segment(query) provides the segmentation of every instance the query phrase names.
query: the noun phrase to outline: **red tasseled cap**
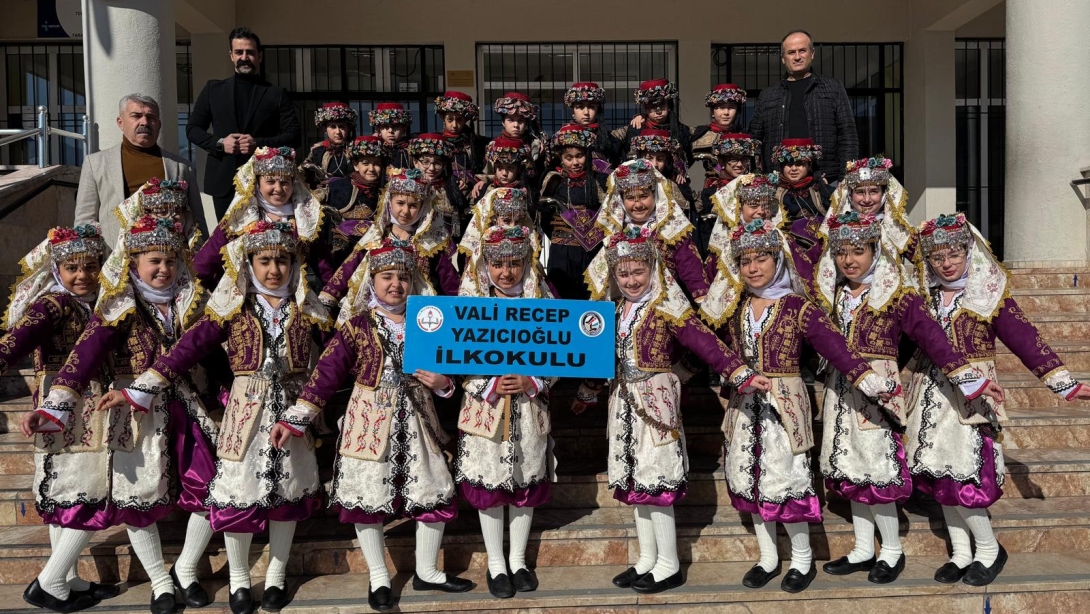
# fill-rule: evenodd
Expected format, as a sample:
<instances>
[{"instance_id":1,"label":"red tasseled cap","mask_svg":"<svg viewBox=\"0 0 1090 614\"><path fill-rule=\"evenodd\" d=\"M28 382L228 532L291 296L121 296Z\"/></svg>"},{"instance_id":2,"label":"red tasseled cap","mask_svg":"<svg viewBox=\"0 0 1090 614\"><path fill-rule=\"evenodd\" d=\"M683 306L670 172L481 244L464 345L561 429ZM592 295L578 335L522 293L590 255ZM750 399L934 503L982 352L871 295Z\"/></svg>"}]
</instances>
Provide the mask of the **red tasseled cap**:
<instances>
[{"instance_id":1,"label":"red tasseled cap","mask_svg":"<svg viewBox=\"0 0 1090 614\"><path fill-rule=\"evenodd\" d=\"M413 138L416 140L435 141L445 141L446 139L442 134L436 133L422 133Z\"/></svg>"},{"instance_id":2,"label":"red tasseled cap","mask_svg":"<svg viewBox=\"0 0 1090 614\"><path fill-rule=\"evenodd\" d=\"M376 135L357 136L353 141L355 143L368 142L366 143L381 142L381 138Z\"/></svg>"},{"instance_id":3,"label":"red tasseled cap","mask_svg":"<svg viewBox=\"0 0 1090 614\"><path fill-rule=\"evenodd\" d=\"M469 102L472 102L472 97L468 94L459 91L449 90L444 92L443 97L457 99Z\"/></svg>"},{"instance_id":4,"label":"red tasseled cap","mask_svg":"<svg viewBox=\"0 0 1090 614\"><path fill-rule=\"evenodd\" d=\"M669 84L669 79L655 79L653 80L644 81L640 83L640 90L648 90L657 87L664 87Z\"/></svg>"},{"instance_id":5,"label":"red tasseled cap","mask_svg":"<svg viewBox=\"0 0 1090 614\"><path fill-rule=\"evenodd\" d=\"M565 132L569 132L584 131L588 129L580 124L571 124L567 124L561 127L558 131L558 133Z\"/></svg>"},{"instance_id":6,"label":"red tasseled cap","mask_svg":"<svg viewBox=\"0 0 1090 614\"><path fill-rule=\"evenodd\" d=\"M641 136L669 138L671 135L669 131L660 129L642 129L639 135Z\"/></svg>"},{"instance_id":7,"label":"red tasseled cap","mask_svg":"<svg viewBox=\"0 0 1090 614\"><path fill-rule=\"evenodd\" d=\"M572 85L573 88L584 88L589 89L596 88L594 89L601 87L597 83L593 82L577 82Z\"/></svg>"},{"instance_id":8,"label":"red tasseled cap","mask_svg":"<svg viewBox=\"0 0 1090 614\"><path fill-rule=\"evenodd\" d=\"M509 148L519 148L524 145L523 140L502 135L493 140L493 142L496 147Z\"/></svg>"},{"instance_id":9,"label":"red tasseled cap","mask_svg":"<svg viewBox=\"0 0 1090 614\"><path fill-rule=\"evenodd\" d=\"M382 111L383 110L404 110L404 106L400 103L394 102L383 102L376 105L376 110Z\"/></svg>"},{"instance_id":10,"label":"red tasseled cap","mask_svg":"<svg viewBox=\"0 0 1090 614\"><path fill-rule=\"evenodd\" d=\"M322 105L322 109L344 108L348 108L347 104L343 102L329 102L331 103L326 103Z\"/></svg>"},{"instance_id":11,"label":"red tasseled cap","mask_svg":"<svg viewBox=\"0 0 1090 614\"><path fill-rule=\"evenodd\" d=\"M730 83L724 84L719 84L713 87L712 90L713 92L720 91L735 90L739 89L737 85Z\"/></svg>"},{"instance_id":12,"label":"red tasseled cap","mask_svg":"<svg viewBox=\"0 0 1090 614\"><path fill-rule=\"evenodd\" d=\"M781 146L785 147L802 146L812 146L815 144L811 138L791 138L789 139L783 139L781 142Z\"/></svg>"},{"instance_id":13,"label":"red tasseled cap","mask_svg":"<svg viewBox=\"0 0 1090 614\"><path fill-rule=\"evenodd\" d=\"M754 138L749 134L745 133L728 133L724 134L721 134L719 138L724 139L750 139Z\"/></svg>"},{"instance_id":14,"label":"red tasseled cap","mask_svg":"<svg viewBox=\"0 0 1090 614\"><path fill-rule=\"evenodd\" d=\"M519 92L508 92L503 95L503 99L504 98L523 101L530 102L529 98L526 94Z\"/></svg>"}]
</instances>

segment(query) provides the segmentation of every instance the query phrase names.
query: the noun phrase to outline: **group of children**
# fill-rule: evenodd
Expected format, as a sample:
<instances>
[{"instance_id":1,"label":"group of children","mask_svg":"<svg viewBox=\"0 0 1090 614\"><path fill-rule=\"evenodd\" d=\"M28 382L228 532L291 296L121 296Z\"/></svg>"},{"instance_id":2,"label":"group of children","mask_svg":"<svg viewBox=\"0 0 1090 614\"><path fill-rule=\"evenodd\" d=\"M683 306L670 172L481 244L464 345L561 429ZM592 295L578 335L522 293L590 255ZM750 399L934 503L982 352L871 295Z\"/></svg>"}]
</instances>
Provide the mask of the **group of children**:
<instances>
[{"instance_id":1,"label":"group of children","mask_svg":"<svg viewBox=\"0 0 1090 614\"><path fill-rule=\"evenodd\" d=\"M122 524L152 584L151 612L172 613L178 599L195 609L210 602L195 573L213 532L225 533L231 612L253 610L248 554L254 533L269 533L269 558L261 607L278 612L289 600L284 581L296 523L317 514L324 496L341 522L353 525L369 570L368 604L377 611L394 607L383 544L383 522L398 517L416 520L414 589L462 593L474 585L436 568L445 526L458 515L458 498L477 510L488 561L487 589L499 599L538 588L526 551L535 508L548 503L555 472L548 379L517 374L457 378L403 369L406 301L414 294L616 301L616 375L608 384L608 482L617 500L633 507L640 557L612 583L645 594L682 585L673 506L686 495L688 462L680 398L695 362L722 379L725 476L732 506L751 517L761 557L741 582L756 589L780 574L776 523L784 523L792 553L782 590L801 592L816 578L808 525L823 522L811 460L831 491L851 501L855 548L823 568L835 575L866 571L871 582L892 583L904 569L896 506L918 489L941 503L954 552L935 580L986 586L1007 560L989 525L987 508L1003 494L1003 390L994 382L997 337L1055 392L1070 400L1090 398L1090 389L1074 380L1010 297L1007 273L964 216L941 216L915 229L905 221L905 194L884 157L853 161L835 192L812 170L822 151L807 140L784 141L774 151L781 173L759 174L760 143L732 127L746 93L729 83L708 93L711 123L692 132L675 117L676 87L663 80L643 83L635 95L644 113L612 133L598 123L605 92L593 83L576 83L565 97L574 119L548 141L535 127L536 108L525 95L511 92L496 102L505 133L486 144L471 129L478 110L467 95L451 91L436 101L445 132L407 137L410 117L398 104L380 104L369 116L375 135L351 138L354 113L347 105L327 104L317 114L328 135L301 166L289 148L259 148L237 174L235 200L208 240L197 246L184 184L154 180L117 207L124 228L118 237L103 237L95 225L56 229L26 257L4 321L0 370L34 352L37 409L25 415L20 429L35 440L35 504L50 529L51 557L24 595L27 603L61 612L77 611L116 595L119 588L79 579L77 559L94 531ZM806 345L826 359L822 447L814 453L813 413L803 378ZM175 508L190 512L184 547L167 572L156 523ZM323 493L311 425L322 418L339 432L332 485ZM458 404L456 459L448 467L440 409ZM918 345L907 390L901 388L897 357L903 335ZM604 382L584 381L571 408L578 413L597 405ZM701 159L706 176L694 199L687 168ZM328 401L348 384L352 389L343 416ZM883 547L875 556L875 525Z\"/></svg>"}]
</instances>

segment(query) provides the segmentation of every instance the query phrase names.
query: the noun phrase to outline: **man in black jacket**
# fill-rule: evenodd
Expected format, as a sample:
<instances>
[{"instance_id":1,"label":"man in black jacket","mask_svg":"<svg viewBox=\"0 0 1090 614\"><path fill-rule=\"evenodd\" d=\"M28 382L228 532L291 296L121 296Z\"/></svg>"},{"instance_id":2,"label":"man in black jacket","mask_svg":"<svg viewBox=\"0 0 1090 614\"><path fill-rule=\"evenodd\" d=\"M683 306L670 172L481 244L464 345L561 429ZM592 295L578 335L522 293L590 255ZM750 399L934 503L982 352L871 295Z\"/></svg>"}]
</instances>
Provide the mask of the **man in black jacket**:
<instances>
[{"instance_id":1,"label":"man in black jacket","mask_svg":"<svg viewBox=\"0 0 1090 614\"><path fill-rule=\"evenodd\" d=\"M781 42L781 60L787 72L786 78L779 84L764 89L756 102L748 133L763 143L764 168L775 168L771 163L772 149L786 138L810 138L823 149L823 157L818 163L817 169L831 185L842 177L846 162L859 158L859 144L854 114L843 86L837 81L810 72L814 50L811 36L801 29L789 33Z\"/></svg>"},{"instance_id":2,"label":"man in black jacket","mask_svg":"<svg viewBox=\"0 0 1090 614\"><path fill-rule=\"evenodd\" d=\"M229 38L231 60L236 74L229 79L208 81L195 102L186 130L188 140L208 152L204 183L205 192L213 197L217 219L224 215L234 195L233 178L236 170L248 160L257 147L270 146L299 147L300 129L295 109L284 89L270 84L260 74L262 55L259 37L248 28L240 27L232 31Z\"/></svg>"}]
</instances>

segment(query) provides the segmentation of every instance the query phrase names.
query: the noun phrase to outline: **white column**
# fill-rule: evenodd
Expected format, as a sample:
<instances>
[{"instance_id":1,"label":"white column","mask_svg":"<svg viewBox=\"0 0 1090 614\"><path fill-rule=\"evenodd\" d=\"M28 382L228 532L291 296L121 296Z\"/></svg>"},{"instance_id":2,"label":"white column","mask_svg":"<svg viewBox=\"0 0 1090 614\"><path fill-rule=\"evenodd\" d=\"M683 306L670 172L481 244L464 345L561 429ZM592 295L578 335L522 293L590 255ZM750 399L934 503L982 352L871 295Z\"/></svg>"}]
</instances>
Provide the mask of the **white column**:
<instances>
[{"instance_id":1,"label":"white column","mask_svg":"<svg viewBox=\"0 0 1090 614\"><path fill-rule=\"evenodd\" d=\"M116 125L119 101L124 94L139 93L153 97L159 102L162 124L159 145L167 150L176 151L178 143L174 0L88 0L90 29L84 33L90 68L87 96L92 102L92 132L97 135L97 151L120 144L123 135Z\"/></svg>"},{"instance_id":2,"label":"white column","mask_svg":"<svg viewBox=\"0 0 1090 614\"><path fill-rule=\"evenodd\" d=\"M944 214L951 214L956 210L955 120L954 32L950 30L919 30L905 44L905 161L905 185L910 197L909 215L914 224ZM861 156L872 152L861 151Z\"/></svg>"},{"instance_id":3,"label":"white column","mask_svg":"<svg viewBox=\"0 0 1090 614\"><path fill-rule=\"evenodd\" d=\"M1014 266L1078 266L1087 263L1087 214L1078 194L1070 184L1090 162L1090 106L1090 75L1073 51L1085 46L1085 34L1090 25L1090 3L1083 0L1006 1L1006 169L1005 192L1005 260Z\"/></svg>"}]
</instances>

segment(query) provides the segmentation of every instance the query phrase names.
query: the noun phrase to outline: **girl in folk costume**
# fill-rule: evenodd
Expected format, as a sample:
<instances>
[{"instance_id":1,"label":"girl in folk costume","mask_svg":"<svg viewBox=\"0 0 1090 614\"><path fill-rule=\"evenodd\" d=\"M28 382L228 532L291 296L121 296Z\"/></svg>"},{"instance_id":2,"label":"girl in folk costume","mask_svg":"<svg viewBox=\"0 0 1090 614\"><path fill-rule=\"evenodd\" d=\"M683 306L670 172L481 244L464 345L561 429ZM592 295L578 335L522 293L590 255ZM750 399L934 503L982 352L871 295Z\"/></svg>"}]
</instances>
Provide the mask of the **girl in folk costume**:
<instances>
[{"instance_id":1,"label":"girl in folk costume","mask_svg":"<svg viewBox=\"0 0 1090 614\"><path fill-rule=\"evenodd\" d=\"M901 392L897 382L872 371L867 362L849 348L845 340L821 309L804 298L792 262L789 243L770 220L755 220L735 230L719 277L726 278L723 291L701 305L702 316L725 332L728 345L741 354L748 364L773 378L771 392L764 394L741 393L731 396L723 423L726 479L731 502L737 510L751 514L760 549L760 561L744 576L743 585L758 589L780 573L776 541L776 522L783 522L791 541L791 567L781 584L782 590L793 593L805 590L817 574L810 546L808 523L821 523L821 506L813 487L808 451L813 445L809 397L798 369L803 342L808 343L869 398L880 398L884 404Z\"/></svg>"},{"instance_id":2,"label":"girl in folk costume","mask_svg":"<svg viewBox=\"0 0 1090 614\"><path fill-rule=\"evenodd\" d=\"M520 140L530 151L530 159L525 176L525 181L535 189L539 187L548 151L549 139L542 133L538 120L538 107L532 103L527 95L520 92L506 92L504 96L496 100L492 110L501 117L502 132L500 136ZM493 175L493 171L486 161L483 172L487 176ZM473 192L478 195L483 186L478 183Z\"/></svg>"},{"instance_id":3,"label":"girl in folk costume","mask_svg":"<svg viewBox=\"0 0 1090 614\"><path fill-rule=\"evenodd\" d=\"M171 218L176 222L182 224L184 237L190 250L195 250L200 247L203 239L188 201L188 193L189 187L187 181L162 180L153 176L137 191L124 200L113 212L120 222L121 230L117 237L103 237L108 242L123 241L128 231L140 217L147 215L157 218Z\"/></svg>"},{"instance_id":4,"label":"girl in folk costume","mask_svg":"<svg viewBox=\"0 0 1090 614\"><path fill-rule=\"evenodd\" d=\"M341 523L353 524L369 570L368 604L375 610L392 609L391 583L384 556L383 521L400 516L416 520L416 573L413 580L414 590L469 591L474 583L436 570L436 564L445 524L457 517L453 482L441 447L450 440L440 425L431 394L449 397L455 392L452 379L429 372L402 373L407 296L414 294L435 294L419 265L420 259L408 242L387 238L368 254L360 302L343 311L335 337L327 346L297 402L284 415L273 434L276 446L296 440L339 388L350 380L354 386L345 415L330 495L330 507L338 511Z\"/></svg>"},{"instance_id":5,"label":"girl in folk costume","mask_svg":"<svg viewBox=\"0 0 1090 614\"><path fill-rule=\"evenodd\" d=\"M707 179L701 193L699 203L690 210L691 218L697 230L696 242L701 254L705 259L709 258L709 246L712 234L721 214L717 214L716 201L725 203L730 193L722 192L732 181L744 175L759 171L760 167L761 142L743 133L723 133L712 143L712 152L718 163L715 167L717 174L715 179ZM732 230L737 221L735 217L727 231Z\"/></svg>"},{"instance_id":6,"label":"girl in folk costume","mask_svg":"<svg viewBox=\"0 0 1090 614\"><path fill-rule=\"evenodd\" d=\"M875 216L853 212L837 217L830 227L830 238L818 264L816 296L847 339L849 348L867 358L873 371L891 379L898 379L897 354L901 334L911 337L950 381L956 382L967 400L984 394L1001 400L1000 389L972 369L961 353L952 349L940 325L932 318L919 295L906 282L900 260L881 245L881 227ZM820 467L827 489L851 501L852 519L856 536L854 549L846 556L825 564L823 569L834 576L869 570L869 581L882 584L894 581L904 569L905 559L900 543L897 504L906 501L913 489L900 431L906 422L903 397L893 397L884 409L858 391L842 372L832 370L825 385L823 446L820 455ZM881 532L881 557L874 558L874 526Z\"/></svg>"},{"instance_id":7,"label":"girl in folk costume","mask_svg":"<svg viewBox=\"0 0 1090 614\"><path fill-rule=\"evenodd\" d=\"M776 228L782 227L782 213L775 204L775 197L780 177L773 173L768 175L758 174L745 174L732 181L712 195L710 201L716 220L709 241L709 254L705 261L707 276L713 281L720 270L729 260L728 251L734 231L756 220L770 220ZM800 254L791 253L798 272Z\"/></svg>"},{"instance_id":8,"label":"girl in folk costume","mask_svg":"<svg viewBox=\"0 0 1090 614\"><path fill-rule=\"evenodd\" d=\"M369 227L378 206L389 150L380 138L374 135L357 137L346 149L354 169L348 178L330 182L327 203L335 212L337 224L332 233L332 250L334 262L339 265Z\"/></svg>"},{"instance_id":9,"label":"girl in folk costume","mask_svg":"<svg viewBox=\"0 0 1090 614\"><path fill-rule=\"evenodd\" d=\"M605 90L596 83L590 82L579 82L572 85L564 95L564 104L571 110L572 120L568 125L576 125L595 134L596 138L595 145L592 151L592 163L595 170L607 174L621 161L621 145L605 125L601 124L604 113Z\"/></svg>"},{"instance_id":10,"label":"girl in folk costume","mask_svg":"<svg viewBox=\"0 0 1090 614\"><path fill-rule=\"evenodd\" d=\"M256 221L223 249L227 272L211 296L204 313L169 352L162 355L122 394L107 394L100 405L130 405L138 410L149 398L162 394L208 350L225 344L235 378L225 410L213 474L207 485L212 530L224 532L230 575L230 608L235 614L252 611L248 554L253 534L269 530L269 562L261 607L276 612L288 601L284 589L286 566L296 523L309 518L322 503L312 439L300 436L281 448L271 445L269 434L299 394L312 363L314 333L332 326L327 312L307 286L305 266L301 261L302 247L289 223Z\"/></svg>"},{"instance_id":11,"label":"girl in folk costume","mask_svg":"<svg viewBox=\"0 0 1090 614\"><path fill-rule=\"evenodd\" d=\"M710 124L694 127L692 137L692 150L694 158L701 161L705 171L704 188L712 187L720 178L718 154L714 151L714 146L722 135L729 134L734 130L739 111L747 99L747 92L733 83L715 85L705 98L705 106L710 110L711 118Z\"/></svg>"},{"instance_id":12,"label":"girl in folk costume","mask_svg":"<svg viewBox=\"0 0 1090 614\"><path fill-rule=\"evenodd\" d=\"M465 395L458 422L461 431L455 477L462 497L478 511L488 559L487 583L490 593L497 598L511 598L518 592L532 592L539 586L536 574L527 565L525 556L534 509L550 501L550 483L555 480L555 460L550 432L551 420L548 409L548 391L552 382L541 378L506 374L501 377L471 376L464 381ZM530 228L494 226L486 231L479 249L471 258L463 280L461 295L505 298L551 298ZM509 567L503 556L504 506L508 506L510 538Z\"/></svg>"},{"instance_id":13,"label":"girl in folk costume","mask_svg":"<svg viewBox=\"0 0 1090 614\"><path fill-rule=\"evenodd\" d=\"M388 153L388 159L389 165L398 168L412 168L412 161L408 149L413 114L400 103L392 102L383 102L377 104L375 108L368 113L369 122L374 135L380 138Z\"/></svg>"},{"instance_id":14,"label":"girl in folk costume","mask_svg":"<svg viewBox=\"0 0 1090 614\"><path fill-rule=\"evenodd\" d=\"M456 177L452 172L452 161L453 149L448 140L442 135L430 133L418 135L411 140L409 148L415 168L423 172L423 181L433 189L434 208L440 214L442 222L448 229L451 237L460 238L468 204L465 194L470 188L463 189L459 186L463 180Z\"/></svg>"},{"instance_id":15,"label":"girl in folk costume","mask_svg":"<svg viewBox=\"0 0 1090 614\"><path fill-rule=\"evenodd\" d=\"M492 226L511 227L526 226L530 228L530 239L534 253L539 254L543 241L543 232L536 226L531 212L532 204L527 190L515 188L493 188L472 208L472 216L461 241L458 246L458 252L467 260L467 266L474 267L474 261L480 257L483 240ZM471 281L477 277L463 275L458 294L465 294L467 280ZM487 283L483 288L476 290L474 295L482 295L489 292Z\"/></svg>"},{"instance_id":16,"label":"girl in folk costume","mask_svg":"<svg viewBox=\"0 0 1090 614\"><path fill-rule=\"evenodd\" d=\"M318 200L302 182L295 170L295 150L290 148L259 147L251 158L237 171L234 181L236 194L227 211L207 241L195 255L193 261L197 276L206 287L215 287L225 272L222 250L231 241L244 234L247 227L256 221L282 221L291 223L301 244L302 256L324 284L335 272L329 245L323 236L324 213Z\"/></svg>"},{"instance_id":17,"label":"girl in folk costume","mask_svg":"<svg viewBox=\"0 0 1090 614\"><path fill-rule=\"evenodd\" d=\"M689 182L676 183L675 178L677 174L675 165L679 155L679 145L676 140L670 136L668 131L655 129L645 129L640 131L639 135L632 139L632 149L633 157L637 159L644 159L652 163L654 168L673 183L675 198L687 215L690 211L693 201L693 194Z\"/></svg>"},{"instance_id":18,"label":"girl in folk costume","mask_svg":"<svg viewBox=\"0 0 1090 614\"><path fill-rule=\"evenodd\" d=\"M986 586L1001 572L1008 555L994 537L986 509L1001 497L1005 471L1000 432L1008 417L1002 403L981 399L967 400L935 364L917 355L909 396L906 453L916 489L931 495L942 507L953 550L951 560L936 571L935 580L945 583L961 581L972 586ZM929 283L924 286L924 299L955 348L989 379L996 379L995 348L997 338L1054 392L1069 401L1090 398L1090 388L1075 380L1009 294L1009 275L979 233L960 213L955 216L940 216L921 225L919 237ZM976 547L974 556L970 547L970 532Z\"/></svg>"},{"instance_id":19,"label":"girl in folk costume","mask_svg":"<svg viewBox=\"0 0 1090 614\"><path fill-rule=\"evenodd\" d=\"M66 519L64 526L85 530L63 534L39 580L47 592L53 592L90 538L90 530L127 523L130 542L152 583L151 612L171 613L175 605L174 584L180 584L187 603L207 604L208 598L195 579L196 566L212 534L204 501L214 466L213 453L218 430L195 395L189 372L179 372L179 384L142 397L140 408L107 403L172 346L197 317L205 293L192 274L180 224L170 219L146 216L137 220L106 262L100 276L103 288L96 310L36 412L49 422L31 426L32 431L64 430L68 420L82 420L85 437L97 425L106 435L98 452L84 452L88 459L77 469L80 493L101 493L106 496L78 497L52 511ZM157 524L176 507L191 512L185 544L172 575L166 572ZM103 396L96 408L97 417L72 413L105 370L114 391ZM63 478L57 475L58 488L74 476Z\"/></svg>"},{"instance_id":20,"label":"girl in folk costume","mask_svg":"<svg viewBox=\"0 0 1090 614\"><path fill-rule=\"evenodd\" d=\"M6 334L0 337L0 374L17 364L33 351L35 380L32 396L35 406L47 396L52 379L56 376L91 317L99 288L99 272L108 250L97 222L72 228L60 227L50 229L47 239L33 249L20 263L23 273L14 286L3 324ZM101 414L93 413L95 402L101 391L100 382L95 381L62 432L34 434L42 425L43 415L35 412L24 414L20 429L25 436L35 438L34 492L36 510L49 527L50 545L55 547L64 533L105 528L88 524L94 519L66 513L72 502L81 501L96 511L104 507L107 491L90 488L84 476L89 473L107 476L109 457L102 449L103 436ZM117 595L120 587L87 582L78 576L78 565L74 563L67 569L58 569L47 577L34 580L24 593L24 599L32 605L58 611L76 611Z\"/></svg>"},{"instance_id":21,"label":"girl in folk costume","mask_svg":"<svg viewBox=\"0 0 1090 614\"><path fill-rule=\"evenodd\" d=\"M692 159L691 143L692 139L691 129L680 121L677 115L678 90L674 84L666 79L656 79L642 82L634 94L635 102L642 108L642 114L633 119L630 125L613 131L613 136L622 142L622 155L632 155L632 139L643 129L657 129L670 131L670 136L679 142L680 152L676 164L676 181L680 184L689 182L687 169Z\"/></svg>"},{"instance_id":22,"label":"girl in folk costume","mask_svg":"<svg viewBox=\"0 0 1090 614\"><path fill-rule=\"evenodd\" d=\"M442 135L450 146L451 174L454 178L457 189L467 195L476 183L475 175L483 170L483 156L488 139L475 133L474 125L479 116L479 107L473 103L470 95L457 91L449 90L435 99L435 111L442 121L443 127Z\"/></svg>"},{"instance_id":23,"label":"girl in folk costume","mask_svg":"<svg viewBox=\"0 0 1090 614\"><path fill-rule=\"evenodd\" d=\"M734 386L744 390L769 389L770 381L745 363L702 324L659 257L650 230L631 227L623 233L610 236L604 258L596 258L588 275L593 287L604 291L594 298L617 301L617 373L610 390L608 432L609 443L608 480L617 501L633 506L640 553L637 563L613 579L614 585L641 593L657 593L683 584L677 553L673 505L686 494L688 462L680 406L681 385L671 366L682 346L695 353ZM572 409L579 414L597 398L582 387Z\"/></svg>"},{"instance_id":24,"label":"girl in folk costume","mask_svg":"<svg viewBox=\"0 0 1090 614\"><path fill-rule=\"evenodd\" d=\"M325 133L325 139L313 145L308 156L301 166L308 175L308 187L315 190L315 194L323 203L328 193L327 189L328 179L348 177L353 170L351 161L347 148L355 136L358 116L355 110L343 102L330 102L322 105L315 113L315 125Z\"/></svg>"},{"instance_id":25,"label":"girl in folk costume","mask_svg":"<svg viewBox=\"0 0 1090 614\"><path fill-rule=\"evenodd\" d=\"M821 147L808 138L798 139L785 139L773 149L772 162L778 165L781 180L777 192L777 199L792 237L801 248L808 249L812 246L810 241L823 220L829 205L829 200L833 191L824 180L823 176L814 174L813 170L822 153Z\"/></svg>"},{"instance_id":26,"label":"girl in folk costume","mask_svg":"<svg viewBox=\"0 0 1090 614\"><path fill-rule=\"evenodd\" d=\"M527 179L534 163L531 153L531 149L523 140L501 135L488 144L485 155L486 167L491 168L491 175L481 175L481 182L472 194L479 202L490 190L498 188L513 188L531 190L536 195L536 186L531 188Z\"/></svg>"},{"instance_id":27,"label":"girl in folk costume","mask_svg":"<svg viewBox=\"0 0 1090 614\"><path fill-rule=\"evenodd\" d=\"M544 177L539 202L542 226L551 241L547 263L548 279L563 299L586 299L588 295L583 278L588 265L599 247L604 236L595 224L600 204L604 201L607 176L592 168L590 158L595 142L595 134L576 125L565 125L553 136L551 149L552 161L557 166Z\"/></svg>"}]
</instances>

